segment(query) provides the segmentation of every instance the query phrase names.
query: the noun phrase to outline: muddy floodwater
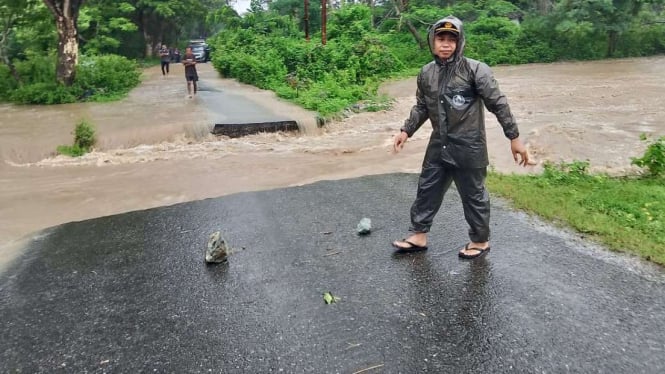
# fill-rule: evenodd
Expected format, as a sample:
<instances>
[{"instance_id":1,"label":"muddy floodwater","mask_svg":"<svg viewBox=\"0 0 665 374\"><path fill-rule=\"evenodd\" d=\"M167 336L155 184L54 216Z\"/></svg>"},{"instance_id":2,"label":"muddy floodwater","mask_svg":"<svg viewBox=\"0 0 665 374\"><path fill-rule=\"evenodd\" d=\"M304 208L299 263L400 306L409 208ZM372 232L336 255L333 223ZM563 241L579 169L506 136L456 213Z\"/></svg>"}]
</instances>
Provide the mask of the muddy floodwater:
<instances>
[{"instance_id":1,"label":"muddy floodwater","mask_svg":"<svg viewBox=\"0 0 665 374\"><path fill-rule=\"evenodd\" d=\"M391 111L357 114L321 129L306 124L303 134L263 134L234 139L216 138L208 134L210 123L205 106L198 98L186 99L182 67L174 66L170 77L162 78L156 67L146 70L141 85L121 102L75 104L43 107L0 104L0 248L3 259L21 239L40 229L62 223L245 191L252 191L304 184L320 180L393 172L418 172L430 128L428 123L408 142L403 152L397 155L391 152L392 137L399 129L414 102L415 79L387 83L380 90L396 99ZM494 72L510 103L524 139L538 164L525 171L513 165L508 143L492 115L487 113L488 137L492 167L501 172L538 172L544 161L588 160L594 170L618 174L634 172L629 158L641 155L645 147L639 134L665 135L665 56L636 59L494 67ZM74 124L84 118L96 126L99 139L95 152L76 159L53 155L57 145L72 143ZM217 77L210 65L199 65L200 75L207 84L268 102L274 100L270 93ZM305 117L312 114L300 109L288 109L296 115Z\"/></svg>"}]
</instances>

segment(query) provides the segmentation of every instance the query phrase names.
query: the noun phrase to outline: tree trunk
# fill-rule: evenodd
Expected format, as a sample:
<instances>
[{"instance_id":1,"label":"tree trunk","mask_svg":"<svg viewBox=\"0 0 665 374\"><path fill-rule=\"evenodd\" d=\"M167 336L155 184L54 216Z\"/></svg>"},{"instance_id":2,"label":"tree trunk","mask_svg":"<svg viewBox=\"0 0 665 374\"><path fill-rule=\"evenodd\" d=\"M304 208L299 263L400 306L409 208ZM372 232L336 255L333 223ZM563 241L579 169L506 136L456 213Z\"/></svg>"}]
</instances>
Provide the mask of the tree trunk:
<instances>
[{"instance_id":1,"label":"tree trunk","mask_svg":"<svg viewBox=\"0 0 665 374\"><path fill-rule=\"evenodd\" d=\"M326 0L322 0L321 3L321 35L322 45L326 45L327 41L327 5Z\"/></svg>"},{"instance_id":2,"label":"tree trunk","mask_svg":"<svg viewBox=\"0 0 665 374\"><path fill-rule=\"evenodd\" d=\"M145 54L144 52L145 58L149 58L153 57L154 53L154 49L151 42L150 37L147 33L144 33L145 43Z\"/></svg>"},{"instance_id":3,"label":"tree trunk","mask_svg":"<svg viewBox=\"0 0 665 374\"><path fill-rule=\"evenodd\" d=\"M56 79L66 86L71 86L75 80L76 66L78 63L78 35L75 20L59 16L56 20L56 25L58 36L57 62L56 69Z\"/></svg>"},{"instance_id":4,"label":"tree trunk","mask_svg":"<svg viewBox=\"0 0 665 374\"><path fill-rule=\"evenodd\" d=\"M8 57L6 53L2 53L1 56L3 61L8 67L12 76L15 80L18 83L22 82L19 74L14 65Z\"/></svg>"},{"instance_id":5,"label":"tree trunk","mask_svg":"<svg viewBox=\"0 0 665 374\"><path fill-rule=\"evenodd\" d=\"M414 38L417 42L421 50L424 49L427 44L422 38L418 31L412 23L408 20L405 21L407 27L412 34Z\"/></svg>"},{"instance_id":6,"label":"tree trunk","mask_svg":"<svg viewBox=\"0 0 665 374\"><path fill-rule=\"evenodd\" d=\"M418 44L418 45L421 50L424 49L427 44L422 38L415 27L407 18L404 22ZM406 6L403 0L392 0L395 11L397 17L401 17L401 12L405 10Z\"/></svg>"},{"instance_id":7,"label":"tree trunk","mask_svg":"<svg viewBox=\"0 0 665 374\"><path fill-rule=\"evenodd\" d=\"M619 36L618 32L614 30L610 30L608 33L608 42L607 57L609 58L613 57L615 52L616 52L616 46L618 42L618 36Z\"/></svg>"},{"instance_id":8,"label":"tree trunk","mask_svg":"<svg viewBox=\"0 0 665 374\"><path fill-rule=\"evenodd\" d=\"M537 7L538 13L542 15L546 15L549 14L553 7L553 1L551 0L539 0L535 3L537 3Z\"/></svg>"},{"instance_id":9,"label":"tree trunk","mask_svg":"<svg viewBox=\"0 0 665 374\"><path fill-rule=\"evenodd\" d=\"M58 36L57 63L56 68L56 80L67 86L71 86L74 82L78 60L78 38L77 21L80 8L84 0L43 0L45 4L53 14L55 19Z\"/></svg>"},{"instance_id":10,"label":"tree trunk","mask_svg":"<svg viewBox=\"0 0 665 374\"><path fill-rule=\"evenodd\" d=\"M374 14L374 0L366 0L366 3L371 10L371 22L372 28L375 28L376 26L376 22Z\"/></svg>"},{"instance_id":11,"label":"tree trunk","mask_svg":"<svg viewBox=\"0 0 665 374\"><path fill-rule=\"evenodd\" d=\"M148 30L148 21L147 16L143 11L140 17L140 23L141 23L140 27L143 33L145 45L145 53L144 57L149 58L153 57L154 53L153 39L150 34Z\"/></svg>"},{"instance_id":12,"label":"tree trunk","mask_svg":"<svg viewBox=\"0 0 665 374\"><path fill-rule=\"evenodd\" d=\"M304 25L306 41L309 42L310 40L309 30L310 26L309 21L309 0L304 0L304 17L303 22L304 20Z\"/></svg>"},{"instance_id":13,"label":"tree trunk","mask_svg":"<svg viewBox=\"0 0 665 374\"><path fill-rule=\"evenodd\" d=\"M5 65L7 65L13 78L15 79L17 83L20 83L20 77L15 67L10 58L7 50L7 46L9 42L9 36L12 30L13 17L10 17L0 35L0 58Z\"/></svg>"}]
</instances>

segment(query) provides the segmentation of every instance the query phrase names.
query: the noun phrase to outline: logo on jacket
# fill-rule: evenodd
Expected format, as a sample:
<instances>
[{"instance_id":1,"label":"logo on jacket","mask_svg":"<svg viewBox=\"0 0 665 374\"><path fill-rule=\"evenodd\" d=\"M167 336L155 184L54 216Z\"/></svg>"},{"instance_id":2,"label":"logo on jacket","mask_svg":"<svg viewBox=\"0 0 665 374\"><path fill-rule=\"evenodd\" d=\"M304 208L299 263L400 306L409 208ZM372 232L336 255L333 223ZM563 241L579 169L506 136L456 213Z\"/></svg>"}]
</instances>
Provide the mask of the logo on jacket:
<instances>
[{"instance_id":1,"label":"logo on jacket","mask_svg":"<svg viewBox=\"0 0 665 374\"><path fill-rule=\"evenodd\" d=\"M463 107L466 103L466 99L461 95L457 94L458 95L453 96L452 100L452 104L455 108L459 109Z\"/></svg>"}]
</instances>

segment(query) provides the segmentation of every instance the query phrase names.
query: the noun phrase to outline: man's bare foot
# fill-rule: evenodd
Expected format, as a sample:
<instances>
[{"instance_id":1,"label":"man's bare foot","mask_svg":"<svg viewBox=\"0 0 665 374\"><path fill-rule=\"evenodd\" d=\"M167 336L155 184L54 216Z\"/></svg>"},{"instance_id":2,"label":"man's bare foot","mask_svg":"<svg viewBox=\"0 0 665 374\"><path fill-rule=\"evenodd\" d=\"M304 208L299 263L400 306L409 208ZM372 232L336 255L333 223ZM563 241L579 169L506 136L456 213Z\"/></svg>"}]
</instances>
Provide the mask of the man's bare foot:
<instances>
[{"instance_id":1,"label":"man's bare foot","mask_svg":"<svg viewBox=\"0 0 665 374\"><path fill-rule=\"evenodd\" d=\"M471 259L479 257L482 255L487 253L490 249L489 242L469 242L464 248L459 251L459 256L466 259Z\"/></svg>"}]
</instances>

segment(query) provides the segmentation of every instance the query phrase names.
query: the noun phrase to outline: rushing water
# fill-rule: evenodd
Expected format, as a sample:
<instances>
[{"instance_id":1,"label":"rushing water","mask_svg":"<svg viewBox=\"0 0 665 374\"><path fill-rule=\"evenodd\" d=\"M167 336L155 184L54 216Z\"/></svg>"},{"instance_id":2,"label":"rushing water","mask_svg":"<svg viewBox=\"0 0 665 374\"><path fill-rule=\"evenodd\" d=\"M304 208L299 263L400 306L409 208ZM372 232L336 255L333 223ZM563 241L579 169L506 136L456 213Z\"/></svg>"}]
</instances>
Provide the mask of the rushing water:
<instances>
[{"instance_id":1,"label":"rushing water","mask_svg":"<svg viewBox=\"0 0 665 374\"><path fill-rule=\"evenodd\" d=\"M200 100L185 98L185 84L176 67L168 79L161 78L156 67L146 71L142 85L121 102L73 104L45 107L0 105L0 258L10 242L38 229L66 222L239 192L296 185L323 179L334 179L377 173L418 171L429 130L428 123L411 139L402 153L395 155L391 152L392 135L399 129L414 102L415 82L411 79L385 84L381 91L396 98L393 111L360 114L332 124L321 131L308 124L304 134L263 134L234 139L212 137L207 133L210 125L205 107ZM589 160L595 169L621 173L630 170L630 157L639 156L645 146L639 139L639 133L665 135L665 112L661 109L665 91L665 57L652 58L495 67L495 74L510 103L531 153L540 161ZM98 130L99 142L95 152L76 159L53 155L58 144L71 144L73 126L82 119L90 120ZM274 110L286 110L297 116L308 117L308 112L278 104L269 93L216 77L209 64L199 68L206 83L276 105ZM509 145L493 117L488 113L488 136L492 166L499 171L517 172L509 153Z\"/></svg>"}]
</instances>

